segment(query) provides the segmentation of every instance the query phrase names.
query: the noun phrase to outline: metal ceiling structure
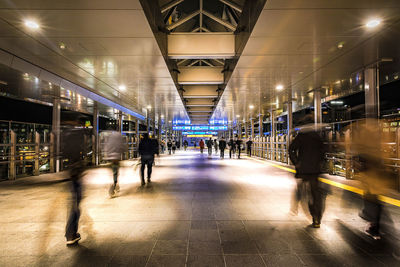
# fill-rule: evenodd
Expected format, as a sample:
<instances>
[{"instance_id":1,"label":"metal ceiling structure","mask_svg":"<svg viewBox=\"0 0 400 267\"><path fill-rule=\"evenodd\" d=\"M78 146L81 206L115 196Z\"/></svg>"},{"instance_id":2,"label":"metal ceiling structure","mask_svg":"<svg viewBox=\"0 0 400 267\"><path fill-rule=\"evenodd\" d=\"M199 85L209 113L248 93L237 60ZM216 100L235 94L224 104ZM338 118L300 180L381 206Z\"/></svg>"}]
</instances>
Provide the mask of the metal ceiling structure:
<instances>
[{"instance_id":1,"label":"metal ceiling structure","mask_svg":"<svg viewBox=\"0 0 400 267\"><path fill-rule=\"evenodd\" d=\"M400 2L395 0L348 1L310 0L268 0L257 22L216 110L213 115L215 118L224 117L232 121L256 118L260 115L265 116L273 109L279 114L286 111L286 102L293 101L293 111L312 105L313 90L321 89L322 98L331 97L346 90L353 91L357 85L356 80L366 66L379 61L381 83L392 75L395 79L400 67ZM375 28L366 28L366 22L372 19L381 19L381 24ZM284 88L279 91L275 88L279 85Z\"/></svg>"},{"instance_id":2,"label":"metal ceiling structure","mask_svg":"<svg viewBox=\"0 0 400 267\"><path fill-rule=\"evenodd\" d=\"M187 118L186 112L155 39L138 0L131 0L111 1L105 0L59 1L37 0L33 1L19 0L12 1L0 1L0 48L5 52L11 55L16 55L29 65L37 67L69 82L64 84L65 89L72 89L78 87L84 88L101 96L123 107L143 115L150 109L152 117L164 117L167 121L178 117ZM23 24L28 19L37 22L40 28L36 29L30 29ZM31 67L25 71L30 72Z\"/></svg>"},{"instance_id":3,"label":"metal ceiling structure","mask_svg":"<svg viewBox=\"0 0 400 267\"><path fill-rule=\"evenodd\" d=\"M186 109L193 124L208 124L211 117L229 80L257 19L266 0L249 1L229 0L179 0L169 1L159 0L148 1L142 0L141 3L144 8L145 13L163 54Z\"/></svg>"}]
</instances>

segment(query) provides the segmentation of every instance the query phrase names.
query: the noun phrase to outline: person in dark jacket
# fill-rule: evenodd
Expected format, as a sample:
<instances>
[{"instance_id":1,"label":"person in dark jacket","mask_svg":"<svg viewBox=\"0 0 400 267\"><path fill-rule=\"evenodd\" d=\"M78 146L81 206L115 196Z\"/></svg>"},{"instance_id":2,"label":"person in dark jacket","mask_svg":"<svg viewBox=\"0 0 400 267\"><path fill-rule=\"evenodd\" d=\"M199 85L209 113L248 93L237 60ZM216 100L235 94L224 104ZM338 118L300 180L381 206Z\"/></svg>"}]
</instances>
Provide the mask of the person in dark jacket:
<instances>
[{"instance_id":1,"label":"person in dark jacket","mask_svg":"<svg viewBox=\"0 0 400 267\"><path fill-rule=\"evenodd\" d=\"M213 143L215 150L215 154L219 154L218 153L219 148L218 141L216 138Z\"/></svg>"},{"instance_id":2,"label":"person in dark jacket","mask_svg":"<svg viewBox=\"0 0 400 267\"><path fill-rule=\"evenodd\" d=\"M150 139L148 134L146 133L145 133L139 145L139 154L141 157L141 166L140 170L141 180L141 185L143 186L145 185L144 172L145 167L147 166L147 180L149 184L151 181L152 166L154 159L154 154L157 154L153 140Z\"/></svg>"},{"instance_id":3,"label":"person in dark jacket","mask_svg":"<svg viewBox=\"0 0 400 267\"><path fill-rule=\"evenodd\" d=\"M235 141L231 138L228 143L229 149L229 157L232 158L232 154L233 156L235 153L236 146Z\"/></svg>"},{"instance_id":4,"label":"person in dark jacket","mask_svg":"<svg viewBox=\"0 0 400 267\"><path fill-rule=\"evenodd\" d=\"M80 216L80 204L82 197L82 177L88 165L88 150L85 144L85 136L90 137L86 129L77 126L81 126L79 122L76 118L74 120L74 115L69 113L64 115L64 122L67 126L63 127L61 134L61 150L63 158L68 160L68 173L71 184L71 190L72 198L65 232L66 242L67 246L75 244L82 238L78 232L78 228Z\"/></svg>"},{"instance_id":5,"label":"person in dark jacket","mask_svg":"<svg viewBox=\"0 0 400 267\"><path fill-rule=\"evenodd\" d=\"M184 147L185 152L186 151L188 146L188 141L186 140L185 139L183 143Z\"/></svg>"},{"instance_id":6,"label":"person in dark jacket","mask_svg":"<svg viewBox=\"0 0 400 267\"><path fill-rule=\"evenodd\" d=\"M247 153L249 157L251 157L252 147L253 142L250 137L249 139L246 143L247 149Z\"/></svg>"},{"instance_id":7,"label":"person in dark jacket","mask_svg":"<svg viewBox=\"0 0 400 267\"><path fill-rule=\"evenodd\" d=\"M223 137L222 138L219 142L220 155L220 159L221 157L223 160L224 156L224 152L226 148L226 142Z\"/></svg>"},{"instance_id":8,"label":"person in dark jacket","mask_svg":"<svg viewBox=\"0 0 400 267\"><path fill-rule=\"evenodd\" d=\"M324 194L320 186L318 176L321 172L321 166L324 156L324 149L322 140L318 133L311 127L309 127L300 131L289 146L289 153L290 159L295 166L296 170L295 177L301 179L301 183L298 183L299 186L302 183L308 183L310 186L310 193L308 206L313 220L312 226L315 228L319 228L321 223L322 215L324 208ZM296 195L297 199L296 206L291 209L298 210L296 208L301 196L298 189Z\"/></svg>"},{"instance_id":9,"label":"person in dark jacket","mask_svg":"<svg viewBox=\"0 0 400 267\"><path fill-rule=\"evenodd\" d=\"M209 156L213 155L212 154L213 141L211 137L210 136L209 140L207 140L208 155Z\"/></svg>"},{"instance_id":10,"label":"person in dark jacket","mask_svg":"<svg viewBox=\"0 0 400 267\"><path fill-rule=\"evenodd\" d=\"M171 139L169 139L167 143L167 146L168 150L170 156L172 152L172 144L173 146Z\"/></svg>"},{"instance_id":11,"label":"person in dark jacket","mask_svg":"<svg viewBox=\"0 0 400 267\"><path fill-rule=\"evenodd\" d=\"M241 148L242 140L236 136L236 138L235 143L238 154L238 159L240 159L241 152Z\"/></svg>"}]
</instances>

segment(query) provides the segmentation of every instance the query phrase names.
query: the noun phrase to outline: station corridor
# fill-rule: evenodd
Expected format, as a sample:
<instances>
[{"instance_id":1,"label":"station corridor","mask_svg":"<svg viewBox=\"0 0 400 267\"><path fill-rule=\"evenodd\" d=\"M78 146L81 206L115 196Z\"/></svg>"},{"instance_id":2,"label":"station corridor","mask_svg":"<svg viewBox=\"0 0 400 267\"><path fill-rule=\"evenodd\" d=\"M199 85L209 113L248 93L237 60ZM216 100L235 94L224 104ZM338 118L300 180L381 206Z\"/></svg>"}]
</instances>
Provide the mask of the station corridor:
<instances>
[{"instance_id":1,"label":"station corridor","mask_svg":"<svg viewBox=\"0 0 400 267\"><path fill-rule=\"evenodd\" d=\"M134 170L134 161L124 161L120 173L120 191L117 198L108 197L108 188L112 182L111 169L101 167L90 170L85 177L84 199L81 206L82 213L79 231L83 237L78 246L66 247L64 233L69 196L68 182L59 174L46 174L39 177L27 178L2 183L0 191L0 232L2 241L0 245L0 266L210 266L400 266L392 255L394 248L387 240L375 241L363 233L365 223L358 215L362 200L351 193L332 188L327 198L326 209L320 230L309 227L310 220L301 210L297 216L290 215L290 200L295 183L293 174L275 167L268 162L250 158L221 160L216 154L211 157L193 150L179 151L173 156L163 155L157 159L150 186L140 187L138 170ZM394 224L398 225L398 208L389 208Z\"/></svg>"}]
</instances>

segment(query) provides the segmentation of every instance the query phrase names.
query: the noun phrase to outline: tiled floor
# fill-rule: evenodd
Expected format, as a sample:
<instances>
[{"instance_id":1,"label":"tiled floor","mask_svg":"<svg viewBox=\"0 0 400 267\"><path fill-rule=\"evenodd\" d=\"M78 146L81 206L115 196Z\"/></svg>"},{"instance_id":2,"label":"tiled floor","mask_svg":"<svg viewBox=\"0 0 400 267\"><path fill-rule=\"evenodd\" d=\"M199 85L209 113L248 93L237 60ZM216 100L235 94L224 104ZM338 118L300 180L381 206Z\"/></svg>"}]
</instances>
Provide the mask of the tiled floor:
<instances>
[{"instance_id":1,"label":"tiled floor","mask_svg":"<svg viewBox=\"0 0 400 267\"><path fill-rule=\"evenodd\" d=\"M362 233L365 223L357 216L361 203L359 198L347 192L332 190L327 199L327 206L321 229L309 228L309 218L301 211L297 217L289 215L290 200L294 184L293 175L264 163L247 159L220 160L216 155L210 158L197 152L189 151L158 159L154 171L152 185L141 189L137 172L130 165L134 162L125 162L120 172L121 193L117 198L108 198L108 187L112 180L111 170L103 168L91 169L85 177L85 197L82 203L82 215L80 227L82 238L78 246L66 247L63 233L66 219L69 194L68 185L59 175L52 174L0 183L0 266L181 266L385 266L400 266L392 255L397 243L395 233L387 232L382 241L373 241ZM387 207L393 221L391 229L399 229L399 216L397 208Z\"/></svg>"}]
</instances>

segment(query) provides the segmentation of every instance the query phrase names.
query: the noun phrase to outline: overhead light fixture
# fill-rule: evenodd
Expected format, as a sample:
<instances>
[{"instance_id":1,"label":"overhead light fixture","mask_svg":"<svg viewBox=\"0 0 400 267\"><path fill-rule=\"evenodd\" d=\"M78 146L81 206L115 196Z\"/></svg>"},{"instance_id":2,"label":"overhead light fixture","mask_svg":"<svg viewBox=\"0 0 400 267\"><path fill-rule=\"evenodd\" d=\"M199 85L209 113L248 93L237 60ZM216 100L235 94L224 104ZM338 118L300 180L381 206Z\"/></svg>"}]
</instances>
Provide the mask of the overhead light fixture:
<instances>
[{"instance_id":1,"label":"overhead light fixture","mask_svg":"<svg viewBox=\"0 0 400 267\"><path fill-rule=\"evenodd\" d=\"M60 49L64 50L66 47L66 45L62 42L60 42L59 47Z\"/></svg>"},{"instance_id":2,"label":"overhead light fixture","mask_svg":"<svg viewBox=\"0 0 400 267\"><path fill-rule=\"evenodd\" d=\"M40 28L39 24L36 22L32 20L25 20L24 25L25 23L25 26L31 29L34 29L35 30Z\"/></svg>"},{"instance_id":3,"label":"overhead light fixture","mask_svg":"<svg viewBox=\"0 0 400 267\"><path fill-rule=\"evenodd\" d=\"M254 105L250 105L249 108L252 109L254 108Z\"/></svg>"},{"instance_id":4,"label":"overhead light fixture","mask_svg":"<svg viewBox=\"0 0 400 267\"><path fill-rule=\"evenodd\" d=\"M337 46L338 49L342 49L344 46L344 42L342 41L343 42L339 42Z\"/></svg>"},{"instance_id":5,"label":"overhead light fixture","mask_svg":"<svg viewBox=\"0 0 400 267\"><path fill-rule=\"evenodd\" d=\"M147 109L151 109L152 108L150 104L149 106L148 104Z\"/></svg>"},{"instance_id":6,"label":"overhead light fixture","mask_svg":"<svg viewBox=\"0 0 400 267\"><path fill-rule=\"evenodd\" d=\"M126 90L126 86L124 85L120 85L119 84L118 89L124 91Z\"/></svg>"},{"instance_id":7,"label":"overhead light fixture","mask_svg":"<svg viewBox=\"0 0 400 267\"><path fill-rule=\"evenodd\" d=\"M239 116L241 115L236 115L237 118L241 117Z\"/></svg>"},{"instance_id":8,"label":"overhead light fixture","mask_svg":"<svg viewBox=\"0 0 400 267\"><path fill-rule=\"evenodd\" d=\"M378 26L381 22L379 19L373 19L369 21L368 21L365 26L368 28L374 28Z\"/></svg>"},{"instance_id":9,"label":"overhead light fixture","mask_svg":"<svg viewBox=\"0 0 400 267\"><path fill-rule=\"evenodd\" d=\"M283 85L280 84L276 86L276 90L280 91L284 89Z\"/></svg>"}]
</instances>

